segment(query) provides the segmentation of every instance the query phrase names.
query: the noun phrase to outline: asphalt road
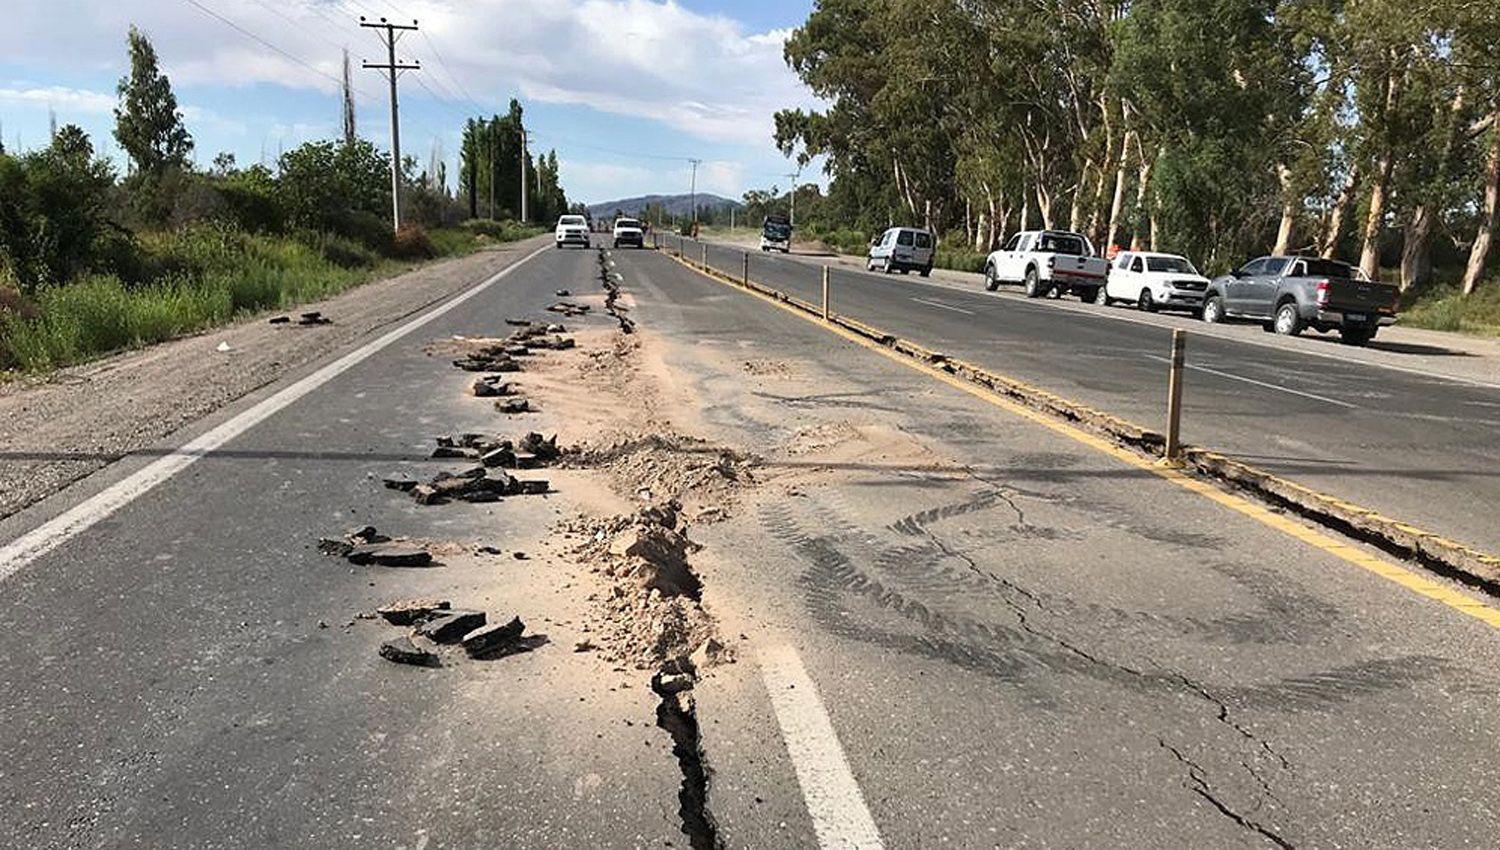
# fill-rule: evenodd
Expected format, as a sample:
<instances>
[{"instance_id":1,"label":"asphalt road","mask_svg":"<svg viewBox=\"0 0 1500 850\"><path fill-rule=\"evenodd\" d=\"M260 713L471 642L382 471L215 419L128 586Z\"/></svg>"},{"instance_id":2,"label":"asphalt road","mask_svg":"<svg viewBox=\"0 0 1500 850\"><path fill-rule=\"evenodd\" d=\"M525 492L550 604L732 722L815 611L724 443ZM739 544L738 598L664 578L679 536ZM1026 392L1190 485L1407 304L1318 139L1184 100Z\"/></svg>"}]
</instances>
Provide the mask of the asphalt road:
<instances>
[{"instance_id":1,"label":"asphalt road","mask_svg":"<svg viewBox=\"0 0 1500 850\"><path fill-rule=\"evenodd\" d=\"M595 252L548 250L484 292L350 368L0 582L0 630L6 634L0 693L0 846L39 848L410 848L656 846L681 837L676 812L680 774L667 733L653 728L656 700L644 686L617 690L618 679L565 649L427 670L389 664L374 649L397 629L354 616L396 599L436 595L498 616L522 613L534 634L552 631L539 615L573 620L575 610L544 611L520 600L553 600L556 588L526 585L535 571L510 558L511 549L534 551L559 509L553 497L424 509L379 484L395 468L426 477L454 463L428 460L434 435L508 428L484 402L464 398L473 376L423 352L430 340L503 331L502 317L542 313L560 285L583 290L598 280ZM369 522L388 534L503 547L501 562L453 555L438 569L357 568L317 552L316 541ZM309 368L1 523L3 543L314 372ZM547 428L546 414L525 424ZM604 317L569 322L614 324Z\"/></svg>"},{"instance_id":2,"label":"asphalt road","mask_svg":"<svg viewBox=\"0 0 1500 850\"><path fill-rule=\"evenodd\" d=\"M640 327L660 341L672 390L695 397L703 436L762 459L731 520L692 529L705 548L704 603L742 654L694 688L709 780L708 810L724 847L1491 846L1500 826L1500 760L1496 756L1500 645L1492 627L1095 449L922 375L650 252L614 252ZM418 537L532 550L568 496L423 510L378 485L393 467L419 474L451 466L426 459L434 434L495 429L494 414L462 397L469 378L423 350L434 339L494 331L503 317L539 310L561 285L583 292L594 277L594 253L546 251L449 312L337 373L86 530L0 579L0 627L8 637L0 694L0 847L679 847L678 767L665 733L649 726L655 698L584 656L551 647L498 661L413 671L375 657L382 626L352 616L396 597L439 594L498 613L550 599L552 626L529 617L533 631L555 631L584 604L535 579L549 573L451 555L441 570L353 569L315 551L316 539L362 523ZM3 544L326 368L316 364L0 523Z\"/></svg>"},{"instance_id":3,"label":"asphalt road","mask_svg":"<svg viewBox=\"0 0 1500 850\"><path fill-rule=\"evenodd\" d=\"M1189 342L1183 429L1185 441L1221 451L1287 478L1491 552L1500 551L1500 524L1487 506L1500 505L1500 388L1283 348L1262 346L1206 334L1193 334ZM1104 315L1105 308L1061 309L1056 304L924 282L919 276L890 276L835 267L830 276L834 311L1147 426L1163 427L1170 329ZM821 296L819 270L807 261L751 251L751 278L817 303ZM708 243L708 264L735 275L741 274L742 250ZM689 242L688 255L696 261L700 248Z\"/></svg>"},{"instance_id":4,"label":"asphalt road","mask_svg":"<svg viewBox=\"0 0 1500 850\"><path fill-rule=\"evenodd\" d=\"M667 365L699 396L716 438L764 455L763 484L745 520L700 528L709 550L733 556L706 579L705 601L725 620L725 632L751 635L757 663L721 668L697 691L712 779L709 802L727 847L869 846L862 809L886 847L1479 847L1491 845L1500 823L1493 698L1500 641L1492 628L1130 465L847 342L793 315L650 253L614 252L640 320L676 343ZM833 459L803 453L807 442L852 433L849 451ZM828 720L828 736L794 700L814 689ZM817 744L833 737L858 791L841 793L839 754ZM807 682L787 670L787 651L800 660Z\"/></svg>"}]
</instances>

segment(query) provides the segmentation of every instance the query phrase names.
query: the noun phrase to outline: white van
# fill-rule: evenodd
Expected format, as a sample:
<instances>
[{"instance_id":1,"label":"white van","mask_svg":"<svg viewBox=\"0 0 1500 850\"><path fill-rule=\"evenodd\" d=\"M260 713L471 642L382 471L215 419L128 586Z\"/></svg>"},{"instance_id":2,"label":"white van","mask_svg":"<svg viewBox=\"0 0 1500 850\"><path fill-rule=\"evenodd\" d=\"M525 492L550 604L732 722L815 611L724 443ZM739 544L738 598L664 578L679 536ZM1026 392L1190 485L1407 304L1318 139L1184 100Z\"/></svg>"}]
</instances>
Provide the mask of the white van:
<instances>
[{"instance_id":1,"label":"white van","mask_svg":"<svg viewBox=\"0 0 1500 850\"><path fill-rule=\"evenodd\" d=\"M894 227L886 230L882 235L871 242L867 256L867 270L879 270L888 274L894 271L905 273L916 269L923 277L929 276L932 268L935 250L935 238L931 232L923 229L903 227Z\"/></svg>"}]
</instances>

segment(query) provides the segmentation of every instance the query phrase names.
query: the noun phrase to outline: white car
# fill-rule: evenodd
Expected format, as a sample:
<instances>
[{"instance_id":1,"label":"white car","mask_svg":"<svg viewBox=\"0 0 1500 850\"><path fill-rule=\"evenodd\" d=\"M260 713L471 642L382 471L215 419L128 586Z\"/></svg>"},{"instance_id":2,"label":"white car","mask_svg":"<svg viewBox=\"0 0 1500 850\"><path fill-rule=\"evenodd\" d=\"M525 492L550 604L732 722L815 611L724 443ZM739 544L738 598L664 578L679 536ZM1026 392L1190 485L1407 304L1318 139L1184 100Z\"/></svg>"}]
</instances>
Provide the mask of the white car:
<instances>
[{"instance_id":1,"label":"white car","mask_svg":"<svg viewBox=\"0 0 1500 850\"><path fill-rule=\"evenodd\" d=\"M933 267L935 240L931 232L923 229L904 227L893 227L887 229L881 236L873 239L867 253L867 270L879 270L888 274L898 270L904 274L916 269L923 277L929 276Z\"/></svg>"},{"instance_id":2,"label":"white car","mask_svg":"<svg viewBox=\"0 0 1500 850\"><path fill-rule=\"evenodd\" d=\"M644 248L644 231L640 221L623 217L616 220L613 226L613 247L618 248L624 245L632 245L637 248Z\"/></svg>"},{"instance_id":3,"label":"white car","mask_svg":"<svg viewBox=\"0 0 1500 850\"><path fill-rule=\"evenodd\" d=\"M1198 272L1190 261L1180 255L1144 252L1121 252L1116 258L1109 272L1104 291L1103 303L1108 304L1120 301L1134 303L1141 311L1154 312L1159 309L1184 309L1196 312L1201 310L1209 280Z\"/></svg>"},{"instance_id":4,"label":"white car","mask_svg":"<svg viewBox=\"0 0 1500 850\"><path fill-rule=\"evenodd\" d=\"M568 244L576 244L586 248L590 247L589 226L586 218L581 215L563 215L559 219L555 228L555 244L557 248L561 248Z\"/></svg>"},{"instance_id":5,"label":"white car","mask_svg":"<svg viewBox=\"0 0 1500 850\"><path fill-rule=\"evenodd\" d=\"M984 280L987 290L995 291L1001 283L1020 283L1029 299L1047 296L1058 297L1066 293L1076 294L1085 302L1095 302L1102 289L1109 267L1107 261L1094 255L1094 249L1086 237L1079 233L1047 230L1016 233L1002 248L988 255L984 269Z\"/></svg>"}]
</instances>

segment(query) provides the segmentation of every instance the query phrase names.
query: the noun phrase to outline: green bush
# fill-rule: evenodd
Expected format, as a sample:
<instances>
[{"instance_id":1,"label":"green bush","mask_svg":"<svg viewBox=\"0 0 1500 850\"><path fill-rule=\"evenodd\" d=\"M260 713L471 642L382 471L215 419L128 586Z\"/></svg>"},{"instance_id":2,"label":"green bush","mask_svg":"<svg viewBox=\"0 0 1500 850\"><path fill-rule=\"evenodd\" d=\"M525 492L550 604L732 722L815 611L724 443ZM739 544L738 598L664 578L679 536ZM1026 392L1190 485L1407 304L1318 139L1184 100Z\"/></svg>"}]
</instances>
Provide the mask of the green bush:
<instances>
[{"instance_id":1,"label":"green bush","mask_svg":"<svg viewBox=\"0 0 1500 850\"><path fill-rule=\"evenodd\" d=\"M1483 282L1471 295L1465 296L1454 286L1436 288L1419 294L1414 302L1400 313L1400 324L1434 330L1457 331L1493 335L1500 335L1500 277Z\"/></svg>"},{"instance_id":2,"label":"green bush","mask_svg":"<svg viewBox=\"0 0 1500 850\"><path fill-rule=\"evenodd\" d=\"M437 250L429 237L425 228L414 224L405 224L394 234L391 244L391 254L398 259L413 260L430 259L437 256Z\"/></svg>"},{"instance_id":3,"label":"green bush","mask_svg":"<svg viewBox=\"0 0 1500 850\"><path fill-rule=\"evenodd\" d=\"M936 267L963 272L977 273L982 272L988 255L971 250L967 246L952 248L939 246L933 263Z\"/></svg>"}]
</instances>

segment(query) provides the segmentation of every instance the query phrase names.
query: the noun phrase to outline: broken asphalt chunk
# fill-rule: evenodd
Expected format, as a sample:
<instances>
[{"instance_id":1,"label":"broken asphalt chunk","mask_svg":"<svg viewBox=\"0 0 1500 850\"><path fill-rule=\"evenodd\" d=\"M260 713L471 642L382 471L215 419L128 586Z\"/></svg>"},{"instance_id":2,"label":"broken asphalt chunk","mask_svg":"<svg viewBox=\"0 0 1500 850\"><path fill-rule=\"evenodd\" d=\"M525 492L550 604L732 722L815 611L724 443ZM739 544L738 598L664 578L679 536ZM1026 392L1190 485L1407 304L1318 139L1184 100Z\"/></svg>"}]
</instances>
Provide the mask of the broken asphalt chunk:
<instances>
[{"instance_id":1,"label":"broken asphalt chunk","mask_svg":"<svg viewBox=\"0 0 1500 850\"><path fill-rule=\"evenodd\" d=\"M451 606L449 601L432 599L407 599L390 603L377 609L377 613L391 625L405 626L433 617L437 612L449 610Z\"/></svg>"},{"instance_id":2,"label":"broken asphalt chunk","mask_svg":"<svg viewBox=\"0 0 1500 850\"><path fill-rule=\"evenodd\" d=\"M282 315L284 316L279 316L271 317L268 321L269 324L287 324L291 322L291 317Z\"/></svg>"},{"instance_id":3,"label":"broken asphalt chunk","mask_svg":"<svg viewBox=\"0 0 1500 850\"><path fill-rule=\"evenodd\" d=\"M441 613L417 625L415 632L438 643L451 643L459 640L471 632L485 625L486 619L484 612L468 610L455 610L445 613Z\"/></svg>"},{"instance_id":4,"label":"broken asphalt chunk","mask_svg":"<svg viewBox=\"0 0 1500 850\"><path fill-rule=\"evenodd\" d=\"M379 543L353 546L345 555L346 559L357 565L373 565L400 567L409 566L425 566L432 563L432 555L421 547L412 544L392 543Z\"/></svg>"},{"instance_id":5,"label":"broken asphalt chunk","mask_svg":"<svg viewBox=\"0 0 1500 850\"><path fill-rule=\"evenodd\" d=\"M505 398L494 401L494 406L497 411L504 414L518 414L528 412L532 410L529 400L526 397L517 397Z\"/></svg>"},{"instance_id":6,"label":"broken asphalt chunk","mask_svg":"<svg viewBox=\"0 0 1500 850\"><path fill-rule=\"evenodd\" d=\"M439 666L440 662L438 657L435 653L415 645L409 637L404 636L384 641L379 648L379 655L392 662L411 665L432 667Z\"/></svg>"},{"instance_id":7,"label":"broken asphalt chunk","mask_svg":"<svg viewBox=\"0 0 1500 850\"><path fill-rule=\"evenodd\" d=\"M494 397L515 395L517 388L513 383L505 381L498 376L483 376L475 380L472 386L472 394L477 397Z\"/></svg>"},{"instance_id":8,"label":"broken asphalt chunk","mask_svg":"<svg viewBox=\"0 0 1500 850\"><path fill-rule=\"evenodd\" d=\"M460 641L468 655L476 657L487 655L515 643L524 633L524 625L520 617L514 617L508 623L484 626L465 633Z\"/></svg>"},{"instance_id":9,"label":"broken asphalt chunk","mask_svg":"<svg viewBox=\"0 0 1500 850\"><path fill-rule=\"evenodd\" d=\"M478 458L478 452L473 449L463 447L438 445L432 452L430 456L435 459Z\"/></svg>"},{"instance_id":10,"label":"broken asphalt chunk","mask_svg":"<svg viewBox=\"0 0 1500 850\"><path fill-rule=\"evenodd\" d=\"M387 488L402 491L411 491L418 483L415 478L408 474L403 472L396 472L386 475L382 480L383 485Z\"/></svg>"}]
</instances>

